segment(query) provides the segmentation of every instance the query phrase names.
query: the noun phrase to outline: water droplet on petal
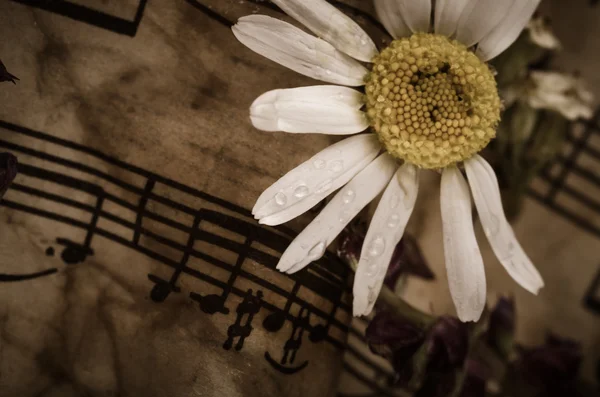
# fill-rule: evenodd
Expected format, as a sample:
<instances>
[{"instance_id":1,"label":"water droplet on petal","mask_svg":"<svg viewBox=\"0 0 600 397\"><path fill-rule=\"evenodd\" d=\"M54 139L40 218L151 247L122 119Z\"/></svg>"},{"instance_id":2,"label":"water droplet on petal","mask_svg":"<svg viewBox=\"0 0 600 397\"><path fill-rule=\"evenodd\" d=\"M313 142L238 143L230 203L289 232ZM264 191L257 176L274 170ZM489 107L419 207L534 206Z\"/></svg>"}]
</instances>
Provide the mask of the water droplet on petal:
<instances>
[{"instance_id":1,"label":"water droplet on petal","mask_svg":"<svg viewBox=\"0 0 600 397\"><path fill-rule=\"evenodd\" d=\"M321 169L325 168L326 164L326 162L325 161L321 159L316 159L318 160L314 160L313 164L316 169Z\"/></svg>"},{"instance_id":2,"label":"water droplet on petal","mask_svg":"<svg viewBox=\"0 0 600 397\"><path fill-rule=\"evenodd\" d=\"M375 275L377 272L378 268L377 263L370 263L367 268L365 273L367 277L371 277Z\"/></svg>"},{"instance_id":3,"label":"water droplet on petal","mask_svg":"<svg viewBox=\"0 0 600 397\"><path fill-rule=\"evenodd\" d=\"M275 195L275 202L280 206L281 206L285 205L287 201L287 197L282 193L280 192Z\"/></svg>"},{"instance_id":4,"label":"water droplet on petal","mask_svg":"<svg viewBox=\"0 0 600 397\"><path fill-rule=\"evenodd\" d=\"M490 216L490 220L489 224L484 230L486 236L490 237L494 237L498 234L500 227L500 222L497 216L492 214Z\"/></svg>"},{"instance_id":5,"label":"water droplet on petal","mask_svg":"<svg viewBox=\"0 0 600 397\"><path fill-rule=\"evenodd\" d=\"M318 259L322 257L325 252L326 246L324 242L320 242L318 243L312 247L308 253L308 258L313 261Z\"/></svg>"},{"instance_id":6,"label":"water droplet on petal","mask_svg":"<svg viewBox=\"0 0 600 397\"><path fill-rule=\"evenodd\" d=\"M394 214L389 217L387 225L390 228L396 228L399 222L399 215L395 214Z\"/></svg>"},{"instance_id":7,"label":"water droplet on petal","mask_svg":"<svg viewBox=\"0 0 600 397\"><path fill-rule=\"evenodd\" d=\"M294 192L294 196L298 198L302 198L308 195L309 191L308 187L304 185L301 185L296 188Z\"/></svg>"},{"instance_id":8,"label":"water droplet on petal","mask_svg":"<svg viewBox=\"0 0 600 397\"><path fill-rule=\"evenodd\" d=\"M368 300L370 304L374 302L377 298L377 296L374 288L369 288L368 299Z\"/></svg>"},{"instance_id":9,"label":"water droplet on petal","mask_svg":"<svg viewBox=\"0 0 600 397\"><path fill-rule=\"evenodd\" d=\"M340 217L339 219L340 223L344 223L344 224L349 222L351 218L351 212L346 210L341 212Z\"/></svg>"},{"instance_id":10,"label":"water droplet on petal","mask_svg":"<svg viewBox=\"0 0 600 397\"><path fill-rule=\"evenodd\" d=\"M399 195L394 193L390 198L390 208L393 209L397 208L397 207L399 203L400 199Z\"/></svg>"},{"instance_id":11,"label":"water droplet on petal","mask_svg":"<svg viewBox=\"0 0 600 397\"><path fill-rule=\"evenodd\" d=\"M342 171L344 167L343 166L343 161L341 160L336 160L330 164L330 168L333 172L337 173Z\"/></svg>"},{"instance_id":12,"label":"water droplet on petal","mask_svg":"<svg viewBox=\"0 0 600 397\"><path fill-rule=\"evenodd\" d=\"M343 202L346 204L348 204L352 202L355 198L355 193L353 190L349 189L347 190L346 190L343 196Z\"/></svg>"},{"instance_id":13,"label":"water droplet on petal","mask_svg":"<svg viewBox=\"0 0 600 397\"><path fill-rule=\"evenodd\" d=\"M401 181L400 180L399 185L402 193L401 195L402 201L403 199L405 209L410 209L413 201L412 194L416 193L413 191L409 191L406 186L406 184Z\"/></svg>"},{"instance_id":14,"label":"water droplet on petal","mask_svg":"<svg viewBox=\"0 0 600 397\"><path fill-rule=\"evenodd\" d=\"M316 188L316 193L318 194L323 193L331 189L333 183L332 179L328 179L320 183Z\"/></svg>"},{"instance_id":15,"label":"water droplet on petal","mask_svg":"<svg viewBox=\"0 0 600 397\"><path fill-rule=\"evenodd\" d=\"M379 236L376 236L371 242L368 249L368 254L372 257L377 257L383 254L383 253L385 249L385 241L383 237Z\"/></svg>"}]
</instances>

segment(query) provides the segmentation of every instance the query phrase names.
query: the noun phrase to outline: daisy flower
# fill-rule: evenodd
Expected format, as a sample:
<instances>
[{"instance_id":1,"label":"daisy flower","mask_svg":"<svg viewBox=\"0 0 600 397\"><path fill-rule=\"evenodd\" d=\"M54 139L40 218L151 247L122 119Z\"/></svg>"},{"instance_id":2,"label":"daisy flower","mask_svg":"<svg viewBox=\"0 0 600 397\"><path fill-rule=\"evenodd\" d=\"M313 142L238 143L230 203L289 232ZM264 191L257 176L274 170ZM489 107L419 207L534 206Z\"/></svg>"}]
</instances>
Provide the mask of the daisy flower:
<instances>
[{"instance_id":1,"label":"daisy flower","mask_svg":"<svg viewBox=\"0 0 600 397\"><path fill-rule=\"evenodd\" d=\"M333 192L340 189L314 220L300 233L283 254L277 267L281 272L294 273L321 257L328 246L359 211L383 192L369 227L355 276L353 311L355 315L366 315L371 311L381 288L394 248L402 236L416 201L421 169L441 172L441 201L444 253L451 295L461 321L477 321L486 302L486 282L482 257L475 238L471 210L471 193L487 237L496 255L511 276L528 291L535 293L543 286L543 280L519 244L503 212L497 179L490 165L478 154L494 136L500 117L501 105L494 76L486 62L499 54L514 42L528 22L540 0L437 0L434 8L431 0L375 0L374 5L379 18L394 40L381 51L357 23L324 0L271 0L285 12L315 34L311 35L288 23L265 15L242 16L232 30L239 41L262 56L309 77L331 84L270 91L257 98L250 107L251 122L257 128L265 131L354 135L330 146L285 175L258 198L252 214L263 224L278 225L301 215ZM347 87L364 86L364 92ZM464 167L468 182L459 167Z\"/></svg>"}]
</instances>

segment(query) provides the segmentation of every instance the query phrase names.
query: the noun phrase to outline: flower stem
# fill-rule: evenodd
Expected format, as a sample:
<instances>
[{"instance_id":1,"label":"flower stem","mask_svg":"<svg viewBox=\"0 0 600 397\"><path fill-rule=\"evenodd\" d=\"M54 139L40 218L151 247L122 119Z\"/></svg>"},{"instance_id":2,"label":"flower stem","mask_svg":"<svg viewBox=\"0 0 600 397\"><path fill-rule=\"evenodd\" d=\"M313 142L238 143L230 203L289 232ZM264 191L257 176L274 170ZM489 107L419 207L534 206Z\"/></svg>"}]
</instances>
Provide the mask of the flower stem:
<instances>
[{"instance_id":1,"label":"flower stem","mask_svg":"<svg viewBox=\"0 0 600 397\"><path fill-rule=\"evenodd\" d=\"M419 327L424 329L429 327L435 321L434 317L415 308L399 297L388 287L384 285L382 288L378 299L380 303L384 305L394 313L412 322Z\"/></svg>"}]
</instances>

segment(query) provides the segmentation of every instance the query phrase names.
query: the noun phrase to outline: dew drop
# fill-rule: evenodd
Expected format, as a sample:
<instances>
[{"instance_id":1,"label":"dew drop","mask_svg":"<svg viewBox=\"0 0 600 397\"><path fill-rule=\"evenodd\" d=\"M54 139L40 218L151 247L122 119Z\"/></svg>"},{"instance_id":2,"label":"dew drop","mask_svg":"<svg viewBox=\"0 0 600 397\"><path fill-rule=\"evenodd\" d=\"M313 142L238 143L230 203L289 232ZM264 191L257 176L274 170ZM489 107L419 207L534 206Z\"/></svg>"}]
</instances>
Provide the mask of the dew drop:
<instances>
[{"instance_id":1,"label":"dew drop","mask_svg":"<svg viewBox=\"0 0 600 397\"><path fill-rule=\"evenodd\" d=\"M366 272L365 273L367 277L371 277L375 275L377 272L378 268L377 263L370 263L367 268Z\"/></svg>"},{"instance_id":2,"label":"dew drop","mask_svg":"<svg viewBox=\"0 0 600 397\"><path fill-rule=\"evenodd\" d=\"M393 209L397 208L398 205L400 200L400 196L399 195L394 193L390 198L390 208Z\"/></svg>"},{"instance_id":3,"label":"dew drop","mask_svg":"<svg viewBox=\"0 0 600 397\"><path fill-rule=\"evenodd\" d=\"M486 236L490 237L494 237L498 234L500 227L500 222L497 216L492 214L491 216L490 214L490 224L484 230Z\"/></svg>"},{"instance_id":4,"label":"dew drop","mask_svg":"<svg viewBox=\"0 0 600 397\"><path fill-rule=\"evenodd\" d=\"M350 220L351 216L352 215L350 211L342 211L340 215L339 221L344 224L349 222L348 221Z\"/></svg>"},{"instance_id":5,"label":"dew drop","mask_svg":"<svg viewBox=\"0 0 600 397\"><path fill-rule=\"evenodd\" d=\"M277 204L277 205L281 206L285 205L287 201L287 197L282 193L280 192L275 195L275 201Z\"/></svg>"},{"instance_id":6,"label":"dew drop","mask_svg":"<svg viewBox=\"0 0 600 397\"><path fill-rule=\"evenodd\" d=\"M339 160L338 160L336 161L335 161L330 164L330 168L333 172L337 173L342 171L344 167L343 166L343 161Z\"/></svg>"},{"instance_id":7,"label":"dew drop","mask_svg":"<svg viewBox=\"0 0 600 397\"><path fill-rule=\"evenodd\" d=\"M316 189L316 193L321 194L319 193L323 193L331 189L333 183L332 179L327 179L318 185Z\"/></svg>"},{"instance_id":8,"label":"dew drop","mask_svg":"<svg viewBox=\"0 0 600 397\"><path fill-rule=\"evenodd\" d=\"M383 253L385 249L385 240L380 236L376 236L371 242L368 249L368 252L371 257L377 257L383 254Z\"/></svg>"},{"instance_id":9,"label":"dew drop","mask_svg":"<svg viewBox=\"0 0 600 397\"><path fill-rule=\"evenodd\" d=\"M501 253L502 254L497 257L501 261L508 261L513 259L515 252L514 254L515 248L514 244L512 241L507 244L507 246L506 250Z\"/></svg>"},{"instance_id":10,"label":"dew drop","mask_svg":"<svg viewBox=\"0 0 600 397\"><path fill-rule=\"evenodd\" d=\"M325 243L324 242L320 242L318 243L312 247L308 253L308 258L311 260L316 260L322 257L325 251L326 247Z\"/></svg>"},{"instance_id":11,"label":"dew drop","mask_svg":"<svg viewBox=\"0 0 600 397\"><path fill-rule=\"evenodd\" d=\"M387 225L390 228L396 228L399 222L399 215L395 214L394 214L389 217Z\"/></svg>"},{"instance_id":12,"label":"dew drop","mask_svg":"<svg viewBox=\"0 0 600 397\"><path fill-rule=\"evenodd\" d=\"M314 160L313 164L316 169L321 169L325 168L326 164L326 162L325 161L321 159L316 159L318 160Z\"/></svg>"},{"instance_id":13,"label":"dew drop","mask_svg":"<svg viewBox=\"0 0 600 397\"><path fill-rule=\"evenodd\" d=\"M355 200L355 193L353 190L349 189L344 193L343 198L343 202L346 204L348 204Z\"/></svg>"},{"instance_id":14,"label":"dew drop","mask_svg":"<svg viewBox=\"0 0 600 397\"><path fill-rule=\"evenodd\" d=\"M297 198L302 198L308 195L309 191L308 187L304 185L301 185L296 188L294 192L294 196Z\"/></svg>"},{"instance_id":15,"label":"dew drop","mask_svg":"<svg viewBox=\"0 0 600 397\"><path fill-rule=\"evenodd\" d=\"M368 299L368 300L370 304L376 301L377 295L374 288L369 288Z\"/></svg>"}]
</instances>

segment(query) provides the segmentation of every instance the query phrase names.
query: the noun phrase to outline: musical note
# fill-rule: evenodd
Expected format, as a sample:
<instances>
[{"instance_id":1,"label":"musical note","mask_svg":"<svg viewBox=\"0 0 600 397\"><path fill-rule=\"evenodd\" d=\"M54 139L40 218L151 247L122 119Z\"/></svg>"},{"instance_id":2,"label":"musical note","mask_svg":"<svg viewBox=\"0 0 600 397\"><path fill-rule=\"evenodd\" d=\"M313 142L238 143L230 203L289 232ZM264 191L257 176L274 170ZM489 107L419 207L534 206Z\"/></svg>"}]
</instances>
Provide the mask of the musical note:
<instances>
[{"instance_id":1,"label":"musical note","mask_svg":"<svg viewBox=\"0 0 600 397\"><path fill-rule=\"evenodd\" d=\"M234 324L228 327L228 339L224 342L223 347L226 350L230 350L236 337L239 338L235 346L235 350L238 351L242 349L244 341L251 333L253 329L252 322L255 315L259 312L262 305L263 292L259 290L255 297L253 294L252 289L249 288L242 302L238 306L236 310L237 316ZM244 317L246 321L242 324Z\"/></svg>"},{"instance_id":2,"label":"musical note","mask_svg":"<svg viewBox=\"0 0 600 397\"><path fill-rule=\"evenodd\" d=\"M96 205L90 222L88 226L86 236L83 244L76 243L64 238L57 238L57 244L65 246L61 254L61 257L66 264L72 265L84 262L88 256L94 255L94 251L91 247L92 241L104 200L103 190L100 190L100 194L96 197Z\"/></svg>"},{"instance_id":3,"label":"musical note","mask_svg":"<svg viewBox=\"0 0 600 397\"><path fill-rule=\"evenodd\" d=\"M171 292L180 292L180 288L174 285L172 281L168 281L161 278L152 274L148 274L148 279L155 283L150 293L150 298L155 302L159 303L164 302Z\"/></svg>"},{"instance_id":4,"label":"musical note","mask_svg":"<svg viewBox=\"0 0 600 397\"><path fill-rule=\"evenodd\" d=\"M276 332L280 330L283 326L288 315L292 304L292 298L296 298L298 292L300 287L300 282L296 281L289 296L288 297L285 306L283 310L277 310L265 317L263 321L263 328L269 332Z\"/></svg>"},{"instance_id":5,"label":"musical note","mask_svg":"<svg viewBox=\"0 0 600 397\"><path fill-rule=\"evenodd\" d=\"M231 311L224 305L233 288L235 281L238 277L242 266L246 258L248 250L252 243L252 238L247 236L243 247L237 258L235 266L231 271L230 275L226 284L223 288L221 295L213 294L205 296L194 292L190 293L190 297L194 300L199 301L202 312L212 315L218 313L227 314ZM202 231L197 231L198 237L200 237L206 232Z\"/></svg>"},{"instance_id":6,"label":"musical note","mask_svg":"<svg viewBox=\"0 0 600 397\"><path fill-rule=\"evenodd\" d=\"M86 155L90 161L83 163L60 157L60 151L47 152L0 138L0 148L27 155L20 164L19 173L31 177L21 183L13 183L10 189L29 196L34 200L16 201L9 196L0 205L12 211L19 211L88 232L83 243L60 238L55 241L66 248L60 253L64 261L71 264L83 262L89 255L99 254L91 248L93 238L97 235L113 243L133 250L174 270L171 277L160 277L154 274L146 275L151 283L150 298L156 302L164 302L172 292L181 292L178 285L181 274L185 274L211 286L221 289L220 293L206 295L199 291L190 292L189 297L198 301L203 312L229 314L235 311L233 307L227 307L226 302L232 294L245 300L237 308L237 321L230 327L224 347L237 345L241 350L244 340L252 330L251 321L261 308L271 311L261 325L268 332L279 332L286 322L300 321L290 314L294 302L305 308L303 316L309 311L312 318L322 319L323 325L310 326L306 321L302 327L297 326L287 345L286 365L276 362L288 372L295 371L288 367L296 358L301 328L313 340L324 340L340 350L344 345L344 335L328 337L329 328L334 327L346 332L345 324L333 318L335 312L324 312L298 296L300 288L319 299L331 302L341 310L348 311L350 306L339 303L338 295L345 287L347 268L338 264L335 259L327 256L313 264L310 271L296 275L291 291L241 265L249 258L265 271L273 271L279 255L286 249L294 232L284 227L272 228L256 224L247 210L209 194L110 157L100 152L60 138L12 124L0 120L0 131L21 135L19 142L34 140L46 141ZM195 217L191 226L147 209L150 199L172 209ZM237 254L237 263L230 264L194 248L194 242L199 241ZM181 244L172 237L143 227L143 222L146 218L188 234L187 244ZM39 188L38 183L57 185L77 193L84 192L97 198L95 206L73 200L68 193L58 195L44 188ZM181 252L180 259L174 259L140 244L143 235L155 239L172 250ZM70 216L69 211L57 211L44 208L46 202L85 211L92 215L92 220L88 223ZM232 238L198 228L202 222L207 222L246 238L242 244ZM123 170L144 178L145 186L141 187L117 178L118 172L105 173L106 169ZM102 209L109 202L137 213L133 221ZM131 237L126 239L109 228L101 225L100 219L105 219L131 231ZM197 203L194 208L177 200L178 194L196 197ZM190 267L187 259L192 257L198 258L207 265L199 269ZM269 300L287 299L282 310L273 302L264 300L263 293L266 289ZM248 296L247 281L257 284L260 293ZM121 194L103 190L103 186L108 183L123 190ZM138 202L133 204L120 197L133 193L139 197ZM226 279L220 280L211 269L216 268L227 273ZM155 192L158 183L169 190L164 196ZM67 172L57 172L39 162L48 162ZM48 247L46 255L54 255L52 247Z\"/></svg>"},{"instance_id":7,"label":"musical note","mask_svg":"<svg viewBox=\"0 0 600 397\"><path fill-rule=\"evenodd\" d=\"M329 329L341 304L341 300L343 292L341 289L333 305L328 317L325 325L321 324L315 326L310 330L309 338L313 343L317 343L321 342L326 339L326 338L329 333Z\"/></svg>"},{"instance_id":8,"label":"musical note","mask_svg":"<svg viewBox=\"0 0 600 397\"><path fill-rule=\"evenodd\" d=\"M265 352L265 359L277 370L285 374L293 374L298 372L303 369L308 365L308 360L296 367L287 367L286 364L293 364L296 358L296 355L300 348L305 330L310 328L310 312L307 308L303 306L298 315L292 322L292 331L289 338L284 345L282 357L279 364L274 360L268 352Z\"/></svg>"},{"instance_id":9,"label":"musical note","mask_svg":"<svg viewBox=\"0 0 600 397\"><path fill-rule=\"evenodd\" d=\"M178 280L186 266L195 241L195 235L194 231L197 230L201 220L201 211L198 211L194 217L191 231L188 236L188 240L181 259L175 269L169 281L164 280L154 275L149 274L148 276L151 281L155 282L155 285L152 289L150 295L152 300L156 302L164 302L171 292L179 293L181 291L177 284ZM147 195L149 195L154 185L154 181L149 180L144 190L145 194L140 200L139 207L145 207L147 200ZM141 229L141 224L140 211L136 220L136 227L140 228L135 230L137 231ZM134 234L134 243L137 236Z\"/></svg>"},{"instance_id":10,"label":"musical note","mask_svg":"<svg viewBox=\"0 0 600 397\"><path fill-rule=\"evenodd\" d=\"M153 189L155 185L155 181L152 179L148 179L146 184L144 188L144 192L139 201L137 210L135 228L134 230L133 243L137 245L139 242L142 226L143 216L148 200L148 198Z\"/></svg>"}]
</instances>

